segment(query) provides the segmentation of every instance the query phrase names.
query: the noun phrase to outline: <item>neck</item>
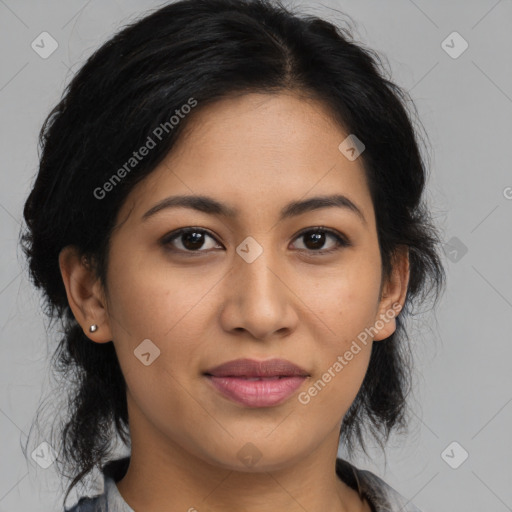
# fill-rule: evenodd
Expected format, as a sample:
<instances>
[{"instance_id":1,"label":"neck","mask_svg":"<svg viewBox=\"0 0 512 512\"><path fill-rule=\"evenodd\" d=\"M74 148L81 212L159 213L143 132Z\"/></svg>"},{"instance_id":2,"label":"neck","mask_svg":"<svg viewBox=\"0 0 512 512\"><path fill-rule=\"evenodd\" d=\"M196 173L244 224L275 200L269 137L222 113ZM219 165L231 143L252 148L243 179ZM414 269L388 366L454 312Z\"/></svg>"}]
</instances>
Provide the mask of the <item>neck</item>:
<instances>
[{"instance_id":1,"label":"neck","mask_svg":"<svg viewBox=\"0 0 512 512\"><path fill-rule=\"evenodd\" d=\"M139 417L137 421L130 424L131 444L132 448L129 466L123 478L116 483L122 497L132 509L148 512L159 512L163 510L179 510L191 512L272 512L279 510L298 512L321 510L332 512L352 512L371 511L368 503L360 498L357 492L341 480L336 473L336 460L339 437L339 424L332 430L320 445L305 454L294 454L284 461L275 462L263 457L251 466L241 465L239 460L225 462L212 458L211 454L193 452L195 447L185 447L175 442ZM210 446L215 447L215 439L211 439Z\"/></svg>"},{"instance_id":2,"label":"neck","mask_svg":"<svg viewBox=\"0 0 512 512\"><path fill-rule=\"evenodd\" d=\"M286 510L290 512L303 512L307 510L323 510L341 512L357 512L370 510L367 502L360 499L356 491L343 482L335 472L335 458L324 456L322 449L292 464L275 469L245 472L226 469L210 464L187 453L185 457L179 456L181 449L177 448L171 457L161 451L142 454L133 448L128 469L125 475L117 484L120 494L132 509L150 512L165 510L181 510L191 512L221 511L226 512L269 512L277 510Z\"/></svg>"}]
</instances>

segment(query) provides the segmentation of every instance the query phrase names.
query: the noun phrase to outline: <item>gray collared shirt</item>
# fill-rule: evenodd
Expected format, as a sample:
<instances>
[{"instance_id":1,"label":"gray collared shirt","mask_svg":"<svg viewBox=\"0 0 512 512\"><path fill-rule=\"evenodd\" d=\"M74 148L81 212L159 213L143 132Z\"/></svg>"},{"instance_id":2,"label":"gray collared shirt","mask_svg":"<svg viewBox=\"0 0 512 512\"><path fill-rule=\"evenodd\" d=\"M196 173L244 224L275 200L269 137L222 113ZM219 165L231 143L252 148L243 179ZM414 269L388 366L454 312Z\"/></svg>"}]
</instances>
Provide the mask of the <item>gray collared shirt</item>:
<instances>
[{"instance_id":1,"label":"gray collared shirt","mask_svg":"<svg viewBox=\"0 0 512 512\"><path fill-rule=\"evenodd\" d=\"M338 458L336 462L336 471L339 477L352 488L358 491L359 495L366 498L374 512L421 512L420 510L375 474L367 470L360 470L346 460ZM65 512L135 512L124 500L119 491L116 484L126 473L129 463L129 456L109 462L103 467L104 487L103 491L100 495L82 498L70 509L65 509Z\"/></svg>"}]
</instances>

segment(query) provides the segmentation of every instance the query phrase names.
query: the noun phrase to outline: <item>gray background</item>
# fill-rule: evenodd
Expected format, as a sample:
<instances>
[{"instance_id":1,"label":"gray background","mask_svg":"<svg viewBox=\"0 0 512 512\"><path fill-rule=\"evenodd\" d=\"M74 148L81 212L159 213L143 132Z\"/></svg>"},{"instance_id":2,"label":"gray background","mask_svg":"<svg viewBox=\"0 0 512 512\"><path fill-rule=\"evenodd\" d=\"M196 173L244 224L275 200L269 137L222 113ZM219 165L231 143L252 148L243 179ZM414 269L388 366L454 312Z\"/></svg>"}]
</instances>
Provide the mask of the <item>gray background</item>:
<instances>
[{"instance_id":1,"label":"gray background","mask_svg":"<svg viewBox=\"0 0 512 512\"><path fill-rule=\"evenodd\" d=\"M445 242L448 286L437 312L418 315L410 325L417 366L410 436L393 438L387 449L387 466L376 449L371 460L359 459L355 464L376 472L425 512L445 510L471 512L512 510L512 385L511 371L512 255L512 4L511 0L450 1L399 0L307 2L307 10L336 22L343 17L332 8L348 13L357 24L355 37L388 58L394 80L410 92L432 144L432 173L427 195ZM0 0L0 87L1 125L0 217L2 245L0 271L0 434L0 511L59 511L62 487L52 465L46 470L22 455L20 440L25 440L39 401L49 395L48 408L59 408L48 372L48 355L55 345L55 337L48 331L38 296L28 281L22 254L17 245L23 203L37 169L37 135L43 120L82 61L124 24L162 3L150 1L76 0L28 1ZM30 46L43 30L50 33L60 46L48 59L42 59ZM444 40L455 30L470 44L467 50L454 59L441 47ZM454 440L470 455L457 469L451 468L441 455ZM453 464L460 461L462 450L458 445L444 457ZM33 440L32 451L44 438L44 432ZM460 49L460 40L448 44Z\"/></svg>"}]
</instances>

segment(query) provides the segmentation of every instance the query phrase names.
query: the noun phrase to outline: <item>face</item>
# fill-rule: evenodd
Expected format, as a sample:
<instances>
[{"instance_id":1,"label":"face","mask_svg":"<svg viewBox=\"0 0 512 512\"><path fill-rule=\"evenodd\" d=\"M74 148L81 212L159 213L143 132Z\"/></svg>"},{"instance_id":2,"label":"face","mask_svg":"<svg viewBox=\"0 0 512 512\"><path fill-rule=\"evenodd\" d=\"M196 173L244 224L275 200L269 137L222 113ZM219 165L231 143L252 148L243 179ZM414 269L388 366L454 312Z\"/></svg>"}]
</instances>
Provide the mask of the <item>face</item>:
<instances>
[{"instance_id":1,"label":"face","mask_svg":"<svg viewBox=\"0 0 512 512\"><path fill-rule=\"evenodd\" d=\"M157 440L163 450L182 450L212 464L233 469L244 469L243 450L263 455L257 467L266 470L290 463L318 448L327 438L337 439L342 420L360 388L368 366L372 343L386 338L395 330L396 301L403 303L404 288L390 282L383 299L379 295L382 273L373 207L360 158L350 162L337 148L347 136L329 117L322 104L289 94L271 95L251 94L223 100L204 108L190 124L186 135L156 170L133 189L119 213L110 246L104 322L96 334L86 333L95 342L113 341L126 382L132 434ZM214 367L242 357L261 361L280 357L300 367L307 374L287 396L266 406L243 403L220 392L205 372ZM172 196L206 196L226 207L228 212L217 211L165 204ZM319 196L345 196L329 206L307 201ZM292 202L307 202L301 207L285 210ZM182 228L193 228L188 234L178 233Z\"/></svg>"}]
</instances>

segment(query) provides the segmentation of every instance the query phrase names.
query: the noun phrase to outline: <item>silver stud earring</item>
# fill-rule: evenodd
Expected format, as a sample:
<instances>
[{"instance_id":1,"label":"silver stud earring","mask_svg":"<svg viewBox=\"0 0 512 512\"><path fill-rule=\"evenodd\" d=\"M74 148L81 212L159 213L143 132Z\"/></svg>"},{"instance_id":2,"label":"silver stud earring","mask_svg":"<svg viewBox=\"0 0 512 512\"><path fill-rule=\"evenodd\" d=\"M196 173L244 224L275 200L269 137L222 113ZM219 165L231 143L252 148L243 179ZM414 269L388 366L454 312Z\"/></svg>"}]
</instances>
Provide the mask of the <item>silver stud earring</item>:
<instances>
[{"instance_id":1,"label":"silver stud earring","mask_svg":"<svg viewBox=\"0 0 512 512\"><path fill-rule=\"evenodd\" d=\"M89 327L89 331L92 333L96 331L98 328L99 327L95 324L94 324Z\"/></svg>"}]
</instances>

